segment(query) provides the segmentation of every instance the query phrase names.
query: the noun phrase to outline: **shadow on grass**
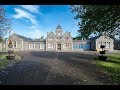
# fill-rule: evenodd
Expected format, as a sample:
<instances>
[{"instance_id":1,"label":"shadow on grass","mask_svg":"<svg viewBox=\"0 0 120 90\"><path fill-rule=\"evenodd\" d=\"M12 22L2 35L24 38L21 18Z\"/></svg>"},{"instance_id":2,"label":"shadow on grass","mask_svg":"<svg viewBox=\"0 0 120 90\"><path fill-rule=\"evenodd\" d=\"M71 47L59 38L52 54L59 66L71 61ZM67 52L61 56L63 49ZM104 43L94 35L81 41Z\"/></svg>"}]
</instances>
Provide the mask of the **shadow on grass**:
<instances>
[{"instance_id":1,"label":"shadow on grass","mask_svg":"<svg viewBox=\"0 0 120 90\"><path fill-rule=\"evenodd\" d=\"M115 63L116 64L120 64L120 61L115 60L117 61L113 60L108 60L105 62Z\"/></svg>"}]
</instances>

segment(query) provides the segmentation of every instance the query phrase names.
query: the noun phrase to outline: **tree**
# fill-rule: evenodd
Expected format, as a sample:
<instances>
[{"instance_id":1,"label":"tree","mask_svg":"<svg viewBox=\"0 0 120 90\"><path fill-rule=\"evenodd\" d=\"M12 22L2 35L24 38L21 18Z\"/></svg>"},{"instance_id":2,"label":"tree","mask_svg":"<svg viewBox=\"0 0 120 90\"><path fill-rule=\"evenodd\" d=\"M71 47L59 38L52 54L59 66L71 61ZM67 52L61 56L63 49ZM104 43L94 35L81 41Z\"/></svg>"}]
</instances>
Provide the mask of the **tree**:
<instances>
[{"instance_id":1,"label":"tree","mask_svg":"<svg viewBox=\"0 0 120 90\"><path fill-rule=\"evenodd\" d=\"M113 35L117 34L118 30L119 32L120 26L120 6L118 5L72 5L71 7L71 11L76 14L75 19L80 19L80 22L78 22L78 25L80 29L79 28L78 32L81 33L82 37L87 37L92 34L92 33L97 34L104 32L107 32L107 34L113 34Z\"/></svg>"},{"instance_id":2,"label":"tree","mask_svg":"<svg viewBox=\"0 0 120 90\"><path fill-rule=\"evenodd\" d=\"M73 40L81 40L82 38L80 35L75 37L74 36Z\"/></svg>"},{"instance_id":3,"label":"tree","mask_svg":"<svg viewBox=\"0 0 120 90\"><path fill-rule=\"evenodd\" d=\"M4 5L3 7L1 4L0 9L0 41L2 41L3 37L7 34L8 30L12 29L11 28L10 21L9 23L10 20L6 18L5 13Z\"/></svg>"},{"instance_id":4,"label":"tree","mask_svg":"<svg viewBox=\"0 0 120 90\"><path fill-rule=\"evenodd\" d=\"M42 36L41 35L40 40L44 40L44 36Z\"/></svg>"}]
</instances>

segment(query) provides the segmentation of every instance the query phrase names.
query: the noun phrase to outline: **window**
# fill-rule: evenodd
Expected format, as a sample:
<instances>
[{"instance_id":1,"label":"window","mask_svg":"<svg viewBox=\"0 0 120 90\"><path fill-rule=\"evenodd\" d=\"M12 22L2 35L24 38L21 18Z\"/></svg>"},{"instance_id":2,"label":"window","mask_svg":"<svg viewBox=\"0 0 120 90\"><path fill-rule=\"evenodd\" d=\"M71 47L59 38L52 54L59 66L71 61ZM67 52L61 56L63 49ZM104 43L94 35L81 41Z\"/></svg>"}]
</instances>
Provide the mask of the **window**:
<instances>
[{"instance_id":1,"label":"window","mask_svg":"<svg viewBox=\"0 0 120 90\"><path fill-rule=\"evenodd\" d=\"M82 45L81 43L80 48L83 49L83 44Z\"/></svg>"},{"instance_id":2,"label":"window","mask_svg":"<svg viewBox=\"0 0 120 90\"><path fill-rule=\"evenodd\" d=\"M14 46L16 49L16 42L14 42Z\"/></svg>"},{"instance_id":3,"label":"window","mask_svg":"<svg viewBox=\"0 0 120 90\"><path fill-rule=\"evenodd\" d=\"M68 44L68 49L69 47L69 42Z\"/></svg>"},{"instance_id":4,"label":"window","mask_svg":"<svg viewBox=\"0 0 120 90\"><path fill-rule=\"evenodd\" d=\"M73 44L73 49L75 49L75 44Z\"/></svg>"},{"instance_id":5,"label":"window","mask_svg":"<svg viewBox=\"0 0 120 90\"><path fill-rule=\"evenodd\" d=\"M69 43L65 43L66 48L69 48Z\"/></svg>"},{"instance_id":6,"label":"window","mask_svg":"<svg viewBox=\"0 0 120 90\"><path fill-rule=\"evenodd\" d=\"M51 43L51 48L54 48L54 43Z\"/></svg>"},{"instance_id":7,"label":"window","mask_svg":"<svg viewBox=\"0 0 120 90\"><path fill-rule=\"evenodd\" d=\"M79 50L81 48L81 44L79 44Z\"/></svg>"},{"instance_id":8,"label":"window","mask_svg":"<svg viewBox=\"0 0 120 90\"><path fill-rule=\"evenodd\" d=\"M73 49L78 49L78 44L73 44Z\"/></svg>"},{"instance_id":9,"label":"window","mask_svg":"<svg viewBox=\"0 0 120 90\"><path fill-rule=\"evenodd\" d=\"M41 43L40 46L41 49L45 48L44 47L44 43ZM48 48L52 48L51 47L50 45L52 44L48 44Z\"/></svg>"},{"instance_id":10,"label":"window","mask_svg":"<svg viewBox=\"0 0 120 90\"><path fill-rule=\"evenodd\" d=\"M76 44L73 44L73 49L76 49Z\"/></svg>"},{"instance_id":11,"label":"window","mask_svg":"<svg viewBox=\"0 0 120 90\"><path fill-rule=\"evenodd\" d=\"M54 48L55 44L54 46L54 43L49 43L48 46L48 48ZM44 43L43 46L44 48Z\"/></svg>"},{"instance_id":12,"label":"window","mask_svg":"<svg viewBox=\"0 0 120 90\"><path fill-rule=\"evenodd\" d=\"M30 49L33 49L34 47L33 43L30 44Z\"/></svg>"},{"instance_id":13,"label":"window","mask_svg":"<svg viewBox=\"0 0 120 90\"><path fill-rule=\"evenodd\" d=\"M106 41L105 43L105 49L106 47Z\"/></svg>"},{"instance_id":14,"label":"window","mask_svg":"<svg viewBox=\"0 0 120 90\"><path fill-rule=\"evenodd\" d=\"M109 42L106 42L106 48L109 48Z\"/></svg>"},{"instance_id":15,"label":"window","mask_svg":"<svg viewBox=\"0 0 120 90\"><path fill-rule=\"evenodd\" d=\"M110 47L110 41L109 43L109 49Z\"/></svg>"},{"instance_id":16,"label":"window","mask_svg":"<svg viewBox=\"0 0 120 90\"><path fill-rule=\"evenodd\" d=\"M67 43L65 43L66 48L67 47Z\"/></svg>"}]
</instances>

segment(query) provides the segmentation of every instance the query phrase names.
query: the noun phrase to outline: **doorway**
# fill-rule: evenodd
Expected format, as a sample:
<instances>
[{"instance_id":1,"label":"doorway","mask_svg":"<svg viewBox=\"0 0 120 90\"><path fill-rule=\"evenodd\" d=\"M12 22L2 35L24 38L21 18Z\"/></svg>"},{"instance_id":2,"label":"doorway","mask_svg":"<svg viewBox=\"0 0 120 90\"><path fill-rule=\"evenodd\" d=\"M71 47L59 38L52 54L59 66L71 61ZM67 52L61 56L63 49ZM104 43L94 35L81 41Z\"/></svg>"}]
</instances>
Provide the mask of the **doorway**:
<instances>
[{"instance_id":1,"label":"doorway","mask_svg":"<svg viewBox=\"0 0 120 90\"><path fill-rule=\"evenodd\" d=\"M61 50L61 44L57 44L57 50Z\"/></svg>"}]
</instances>

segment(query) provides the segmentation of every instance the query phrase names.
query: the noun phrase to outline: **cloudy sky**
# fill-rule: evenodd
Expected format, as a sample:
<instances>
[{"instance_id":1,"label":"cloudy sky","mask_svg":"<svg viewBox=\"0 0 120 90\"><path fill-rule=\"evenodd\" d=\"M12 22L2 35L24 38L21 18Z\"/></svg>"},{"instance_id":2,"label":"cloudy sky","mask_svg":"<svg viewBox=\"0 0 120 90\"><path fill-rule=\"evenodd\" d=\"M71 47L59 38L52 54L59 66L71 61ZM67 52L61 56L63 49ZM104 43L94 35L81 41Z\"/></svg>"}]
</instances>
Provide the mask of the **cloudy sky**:
<instances>
[{"instance_id":1,"label":"cloudy sky","mask_svg":"<svg viewBox=\"0 0 120 90\"><path fill-rule=\"evenodd\" d=\"M80 28L77 25L78 21L74 19L74 15L75 16L72 12L71 14L70 5L7 5L5 6L6 12L7 10L6 16L11 19L12 25L12 32L10 33L16 33L27 37L34 38L38 38L42 36L46 37L47 33L48 32L52 31L54 32L58 24L60 24L61 25L64 32L67 31L72 33L70 34L74 37L77 36L77 30Z\"/></svg>"}]
</instances>

